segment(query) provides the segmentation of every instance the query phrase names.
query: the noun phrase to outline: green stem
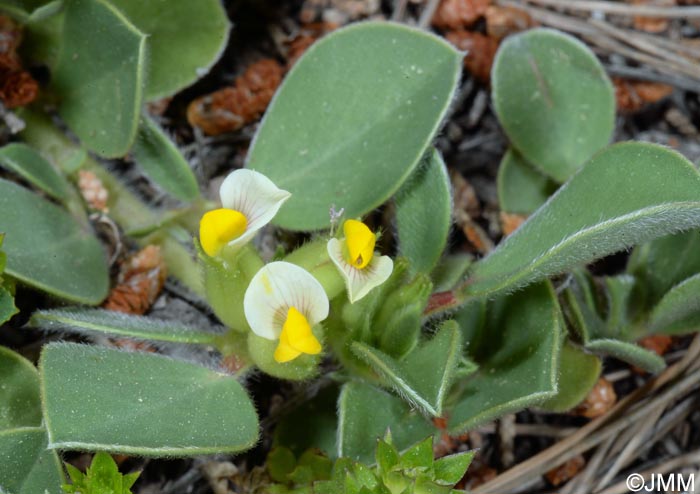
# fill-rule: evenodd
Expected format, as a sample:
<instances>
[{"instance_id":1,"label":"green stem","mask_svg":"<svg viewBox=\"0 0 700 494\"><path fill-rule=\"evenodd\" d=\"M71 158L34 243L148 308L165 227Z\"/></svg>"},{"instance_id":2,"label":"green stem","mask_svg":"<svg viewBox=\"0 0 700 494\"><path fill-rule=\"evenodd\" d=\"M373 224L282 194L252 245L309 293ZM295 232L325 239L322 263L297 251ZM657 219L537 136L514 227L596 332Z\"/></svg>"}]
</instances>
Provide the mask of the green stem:
<instances>
[{"instance_id":1,"label":"green stem","mask_svg":"<svg viewBox=\"0 0 700 494\"><path fill-rule=\"evenodd\" d=\"M93 159L78 145L74 143L56 127L46 115L24 108L20 115L27 125L21 135L24 140L38 150L51 157L54 162L59 165L66 174L74 176L79 169L93 172L102 182L108 192L108 200L109 216L117 222L124 231L138 231L156 225L164 225L152 234L134 240L141 246L154 244L160 247L170 273L177 278L188 288L199 295L203 295L204 291L197 265L189 250L179 241L177 228L167 222L169 211L157 211L150 208L131 192L115 177ZM192 209L200 209L207 204L198 202L192 205Z\"/></svg>"}]
</instances>

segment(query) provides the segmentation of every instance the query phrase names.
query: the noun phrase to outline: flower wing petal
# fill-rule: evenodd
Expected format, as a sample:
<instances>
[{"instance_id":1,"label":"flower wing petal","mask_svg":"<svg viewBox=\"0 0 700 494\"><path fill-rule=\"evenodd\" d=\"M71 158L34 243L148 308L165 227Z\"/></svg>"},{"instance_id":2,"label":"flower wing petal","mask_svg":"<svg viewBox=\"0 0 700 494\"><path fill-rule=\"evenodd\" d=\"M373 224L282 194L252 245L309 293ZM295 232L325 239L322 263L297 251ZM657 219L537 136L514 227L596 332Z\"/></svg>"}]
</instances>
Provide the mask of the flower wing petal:
<instances>
[{"instance_id":1,"label":"flower wing petal","mask_svg":"<svg viewBox=\"0 0 700 494\"><path fill-rule=\"evenodd\" d=\"M262 337L269 339L276 339L280 336L289 308L294 307L305 316L311 326L320 322L328 316L329 310L329 303L328 298L322 286L312 275L302 268L287 262L280 261L270 263L261 268L252 279L244 297L244 310L246 318L253 332Z\"/></svg>"},{"instance_id":2,"label":"flower wing petal","mask_svg":"<svg viewBox=\"0 0 700 494\"><path fill-rule=\"evenodd\" d=\"M353 303L361 299L374 288L385 282L390 276L393 269L393 262L391 258L387 256L380 256L374 255L371 262L363 269L358 269L347 262L343 254L343 248L342 241L333 238L328 241L327 248L329 256L339 270L345 281L349 300Z\"/></svg>"},{"instance_id":3,"label":"flower wing petal","mask_svg":"<svg viewBox=\"0 0 700 494\"><path fill-rule=\"evenodd\" d=\"M239 211L244 214L248 222L245 232L239 237L229 242L228 246L244 245L263 227L272 220L283 204L292 195L287 191L278 188L271 180L261 173L247 169L238 169L229 174L220 186L220 198L223 207Z\"/></svg>"}]
</instances>

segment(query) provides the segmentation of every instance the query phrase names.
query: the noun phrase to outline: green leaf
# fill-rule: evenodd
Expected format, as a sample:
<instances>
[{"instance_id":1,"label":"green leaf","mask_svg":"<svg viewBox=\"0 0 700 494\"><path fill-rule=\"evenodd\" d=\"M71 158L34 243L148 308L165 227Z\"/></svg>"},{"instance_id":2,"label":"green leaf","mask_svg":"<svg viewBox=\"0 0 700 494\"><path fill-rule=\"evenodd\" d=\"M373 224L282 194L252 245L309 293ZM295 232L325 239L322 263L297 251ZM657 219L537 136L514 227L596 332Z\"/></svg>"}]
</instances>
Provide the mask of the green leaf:
<instances>
[{"instance_id":1,"label":"green leaf","mask_svg":"<svg viewBox=\"0 0 700 494\"><path fill-rule=\"evenodd\" d=\"M541 283L506 297L499 298L488 304L485 323L481 329L481 335L468 343L468 353L480 366L479 372L455 386L461 389L461 397L450 414L447 428L454 433L461 432L505 414L537 404L555 395L557 390L557 368L559 360L561 333L561 318L555 294L549 283Z\"/></svg>"},{"instance_id":2,"label":"green leaf","mask_svg":"<svg viewBox=\"0 0 700 494\"><path fill-rule=\"evenodd\" d=\"M408 179L395 196L396 212L396 223L398 236L399 254L409 259L413 272L430 273L438 262L446 246L451 223L452 204L450 180L442 158L437 150L431 150L426 160Z\"/></svg>"},{"instance_id":3,"label":"green leaf","mask_svg":"<svg viewBox=\"0 0 700 494\"><path fill-rule=\"evenodd\" d=\"M431 278L433 282L435 292L439 292L449 290L455 287L464 277L467 270L474 260L473 256L469 254L458 254L444 256L431 274Z\"/></svg>"},{"instance_id":4,"label":"green leaf","mask_svg":"<svg viewBox=\"0 0 700 494\"><path fill-rule=\"evenodd\" d=\"M87 494L132 494L130 488L137 479L141 472L127 475L122 475L119 471L118 467L112 456L104 452L98 452L93 458L91 464L88 468L85 474L74 468L69 468L72 484L64 485L63 490L68 493Z\"/></svg>"},{"instance_id":5,"label":"green leaf","mask_svg":"<svg viewBox=\"0 0 700 494\"><path fill-rule=\"evenodd\" d=\"M13 286L10 280L3 280L2 274L5 268L6 260L6 254L1 250L0 251L0 326L11 318L11 317L19 312L14 303ZM4 240L4 233L0 233L0 249L1 247Z\"/></svg>"},{"instance_id":6,"label":"green leaf","mask_svg":"<svg viewBox=\"0 0 700 494\"><path fill-rule=\"evenodd\" d=\"M218 334L199 330L191 326L173 321L163 321L148 317L137 316L99 309L68 308L60 309L39 310L33 313L29 322L30 326L50 330L63 330L88 335L105 335L134 338L146 340L196 344L215 344Z\"/></svg>"},{"instance_id":7,"label":"green leaf","mask_svg":"<svg viewBox=\"0 0 700 494\"><path fill-rule=\"evenodd\" d=\"M20 355L4 347L0 346L0 401L0 430L22 427L40 426L42 421L38 372L33 364Z\"/></svg>"},{"instance_id":8,"label":"green leaf","mask_svg":"<svg viewBox=\"0 0 700 494\"><path fill-rule=\"evenodd\" d=\"M596 353L612 356L641 368L653 374L661 372L666 366L664 359L655 353L645 349L637 345L614 339L598 339L586 343L586 349Z\"/></svg>"},{"instance_id":9,"label":"green leaf","mask_svg":"<svg viewBox=\"0 0 700 494\"><path fill-rule=\"evenodd\" d=\"M649 333L655 333L675 334L695 331L697 327L694 322L700 314L700 274L696 274L680 283L667 292L651 313L649 323ZM689 323L687 327L683 329L684 323Z\"/></svg>"},{"instance_id":10,"label":"green leaf","mask_svg":"<svg viewBox=\"0 0 700 494\"><path fill-rule=\"evenodd\" d=\"M674 151L657 145L642 143L622 143L610 147L599 153L524 224L504 241L487 257L474 264L464 290L469 294L487 294L517 288L653 238L700 225L700 176L691 163Z\"/></svg>"},{"instance_id":11,"label":"green leaf","mask_svg":"<svg viewBox=\"0 0 700 494\"><path fill-rule=\"evenodd\" d=\"M444 402L447 392L452 384L461 355L461 335L457 322L446 320L433 338L419 346L401 360L397 361L379 350L359 342L353 343L353 351L366 362L395 389L398 395L428 414L438 417L442 415Z\"/></svg>"},{"instance_id":12,"label":"green leaf","mask_svg":"<svg viewBox=\"0 0 700 494\"><path fill-rule=\"evenodd\" d=\"M436 36L399 24L367 22L352 25L334 32L313 45L288 74L269 108L248 155L247 167L265 174L278 186L293 193L273 222L280 226L294 230L312 230L326 228L329 224L328 210L332 206L345 209L346 217L359 217L377 207L393 195L418 164L444 117L456 87L463 55Z\"/></svg>"},{"instance_id":13,"label":"green leaf","mask_svg":"<svg viewBox=\"0 0 700 494\"><path fill-rule=\"evenodd\" d=\"M590 49L574 37L548 29L534 29L507 38L501 45L495 58L492 71L493 102L500 122L512 143L528 161L559 182L565 181L574 173L597 151L610 142L614 128L615 103L613 87L602 66Z\"/></svg>"},{"instance_id":14,"label":"green leaf","mask_svg":"<svg viewBox=\"0 0 700 494\"><path fill-rule=\"evenodd\" d=\"M464 476L475 455L475 451L468 451L454 454L435 460L433 465L434 469L435 480L443 485L453 485L459 482Z\"/></svg>"},{"instance_id":15,"label":"green leaf","mask_svg":"<svg viewBox=\"0 0 700 494\"><path fill-rule=\"evenodd\" d=\"M173 196L184 201L192 201L200 195L196 179L189 165L176 147L152 119L143 115L132 151L135 160L152 180Z\"/></svg>"},{"instance_id":16,"label":"green leaf","mask_svg":"<svg viewBox=\"0 0 700 494\"><path fill-rule=\"evenodd\" d=\"M63 28L64 12L64 0L54 0L33 11L31 15L22 21L24 30L23 40L20 49L21 60L35 64L43 64L53 72L56 66L60 53Z\"/></svg>"},{"instance_id":17,"label":"green leaf","mask_svg":"<svg viewBox=\"0 0 700 494\"><path fill-rule=\"evenodd\" d=\"M103 156L110 157L121 157L128 152L136 136L143 96L147 36L137 28L113 6L105 0L66 0L66 6L61 53L53 79L53 86L60 100L59 112L69 126L90 149Z\"/></svg>"},{"instance_id":18,"label":"green leaf","mask_svg":"<svg viewBox=\"0 0 700 494\"><path fill-rule=\"evenodd\" d=\"M337 413L338 389L334 386L330 386L313 398L296 407L280 419L274 431L274 445L284 446L292 450L296 455L300 455L305 451L312 448L320 451L332 458L336 456L336 435L338 423Z\"/></svg>"},{"instance_id":19,"label":"green leaf","mask_svg":"<svg viewBox=\"0 0 700 494\"><path fill-rule=\"evenodd\" d=\"M27 427L0 431L0 487L0 492L11 494L58 494L62 492L60 486L63 481L60 464L56 453L47 449L47 443L46 432L43 427Z\"/></svg>"},{"instance_id":20,"label":"green leaf","mask_svg":"<svg viewBox=\"0 0 700 494\"><path fill-rule=\"evenodd\" d=\"M244 389L234 378L191 364L152 354L132 353L92 346L62 343L53 343L44 347L40 363L43 390L44 412L49 435L49 448L57 449L99 450L146 456L182 456L241 451L252 447L258 439L258 422L254 408Z\"/></svg>"},{"instance_id":21,"label":"green leaf","mask_svg":"<svg viewBox=\"0 0 700 494\"><path fill-rule=\"evenodd\" d=\"M2 0L0 3L0 12L5 12L20 22L23 23L27 22L30 18L35 10L41 9L43 5L49 3L49 0Z\"/></svg>"},{"instance_id":22,"label":"green leaf","mask_svg":"<svg viewBox=\"0 0 700 494\"><path fill-rule=\"evenodd\" d=\"M147 78L146 83L145 96L148 101L168 96L189 85L205 74L222 53L228 39L229 25L221 0L198 0L194 3L190 0L110 0L110 2L124 14L134 26L148 37L147 46L149 55L146 64Z\"/></svg>"},{"instance_id":23,"label":"green leaf","mask_svg":"<svg viewBox=\"0 0 700 494\"><path fill-rule=\"evenodd\" d=\"M601 360L594 355L587 353L567 342L561 350L557 381L557 394L538 406L547 410L557 412L564 412L576 406L585 398L596 383L600 375L602 366Z\"/></svg>"},{"instance_id":24,"label":"green leaf","mask_svg":"<svg viewBox=\"0 0 700 494\"><path fill-rule=\"evenodd\" d=\"M420 337L424 311L432 290L432 283L427 275L418 273L415 278L408 283L402 285L389 292L390 285L383 285L386 294L372 324L378 337L379 347L383 352L396 358L402 357L409 353L418 343Z\"/></svg>"},{"instance_id":25,"label":"green leaf","mask_svg":"<svg viewBox=\"0 0 700 494\"><path fill-rule=\"evenodd\" d=\"M514 149L510 148L504 156L499 166L497 178L498 199L501 210L509 213L529 215L539 208L557 189L557 184L534 168Z\"/></svg>"},{"instance_id":26,"label":"green leaf","mask_svg":"<svg viewBox=\"0 0 700 494\"><path fill-rule=\"evenodd\" d=\"M0 179L0 230L6 234L3 248L7 255L6 273L31 286L68 300L88 304L96 304L102 301L107 294L109 285L108 269L105 253L99 241L64 210L12 182Z\"/></svg>"},{"instance_id":27,"label":"green leaf","mask_svg":"<svg viewBox=\"0 0 700 494\"><path fill-rule=\"evenodd\" d=\"M597 298L593 288L594 282L591 276L585 269L580 268L573 271L571 281L568 287L564 292L562 299L564 312L572 328L584 344L592 339L609 337L605 322L601 316L596 302Z\"/></svg>"},{"instance_id":28,"label":"green leaf","mask_svg":"<svg viewBox=\"0 0 700 494\"><path fill-rule=\"evenodd\" d=\"M338 429L338 457L347 457L368 463L373 462L373 452L379 438L383 437L388 429L391 429L393 444L400 450L406 448L421 439L435 432L433 426L418 412L410 409L401 399L369 385L358 382L351 382L344 385L339 398L338 407L339 424Z\"/></svg>"},{"instance_id":29,"label":"green leaf","mask_svg":"<svg viewBox=\"0 0 700 494\"><path fill-rule=\"evenodd\" d=\"M574 280L564 294L566 312L572 325L577 332L586 350L602 355L610 355L654 373L665 367L665 362L656 354L624 340L635 336L629 331L628 312L629 307L634 304L628 301L631 294L631 278L627 275L606 278L608 310L607 320L601 317L596 307L591 279L583 271L579 270L574 273ZM621 325L625 330L619 330Z\"/></svg>"},{"instance_id":30,"label":"green leaf","mask_svg":"<svg viewBox=\"0 0 700 494\"><path fill-rule=\"evenodd\" d=\"M607 301L607 310L605 322L605 331L604 336L619 339L627 339L627 334L632 323L631 313L634 308L633 292L636 281L633 276L622 274L623 275L604 277L604 283L606 288L605 293Z\"/></svg>"},{"instance_id":31,"label":"green leaf","mask_svg":"<svg viewBox=\"0 0 700 494\"><path fill-rule=\"evenodd\" d=\"M637 288L644 293L646 303L650 308L657 304L666 293L684 280L700 272L700 231L693 230L659 238L639 246L634 249L628 263L627 271L637 277L639 281Z\"/></svg>"},{"instance_id":32,"label":"green leaf","mask_svg":"<svg viewBox=\"0 0 700 494\"><path fill-rule=\"evenodd\" d=\"M0 326L7 321L20 311L15 305L13 294L5 287L0 283Z\"/></svg>"},{"instance_id":33,"label":"green leaf","mask_svg":"<svg viewBox=\"0 0 700 494\"><path fill-rule=\"evenodd\" d=\"M387 433L386 439L379 439L377 445L375 456L376 463L381 474L385 474L391 471L399 462L399 456L398 452L391 442L391 434Z\"/></svg>"},{"instance_id":34,"label":"green leaf","mask_svg":"<svg viewBox=\"0 0 700 494\"><path fill-rule=\"evenodd\" d=\"M293 471L297 464L295 456L293 452L287 448L283 447L274 447L269 453L266 460L266 466L271 478L276 482L287 483L288 479L287 476Z\"/></svg>"},{"instance_id":35,"label":"green leaf","mask_svg":"<svg viewBox=\"0 0 700 494\"><path fill-rule=\"evenodd\" d=\"M400 456L399 466L404 469L421 468L430 468L433 464L433 438L431 436L410 447L402 454Z\"/></svg>"},{"instance_id":36,"label":"green leaf","mask_svg":"<svg viewBox=\"0 0 700 494\"><path fill-rule=\"evenodd\" d=\"M37 187L56 199L62 201L66 201L70 193L70 185L67 181L51 164L32 148L22 143L11 143L0 148L0 165L18 174L24 179Z\"/></svg>"}]
</instances>

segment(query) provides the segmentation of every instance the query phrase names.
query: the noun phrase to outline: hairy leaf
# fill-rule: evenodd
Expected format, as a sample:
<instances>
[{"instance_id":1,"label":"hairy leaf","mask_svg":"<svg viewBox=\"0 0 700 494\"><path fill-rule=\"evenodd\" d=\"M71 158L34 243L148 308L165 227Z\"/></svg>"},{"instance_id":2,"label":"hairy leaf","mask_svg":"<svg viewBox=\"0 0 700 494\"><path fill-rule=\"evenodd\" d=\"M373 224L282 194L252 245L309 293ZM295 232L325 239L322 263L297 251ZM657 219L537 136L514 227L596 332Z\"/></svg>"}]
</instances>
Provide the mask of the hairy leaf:
<instances>
[{"instance_id":1,"label":"hairy leaf","mask_svg":"<svg viewBox=\"0 0 700 494\"><path fill-rule=\"evenodd\" d=\"M610 339L597 339L587 343L586 348L594 352L615 357L619 359L641 368L651 373L660 373L666 366L664 359L655 353L645 349L637 345L618 340Z\"/></svg>"},{"instance_id":2,"label":"hairy leaf","mask_svg":"<svg viewBox=\"0 0 700 494\"><path fill-rule=\"evenodd\" d=\"M42 421L38 372L33 364L20 355L0 345L0 430L22 427L40 426Z\"/></svg>"},{"instance_id":3,"label":"hairy leaf","mask_svg":"<svg viewBox=\"0 0 700 494\"><path fill-rule=\"evenodd\" d=\"M379 438L383 437L388 429L391 430L393 442L398 449L402 449L425 437L434 433L434 428L421 414L413 410L400 399L386 392L369 385L358 382L351 382L344 385L338 401L338 457L346 457L365 462L371 463L373 459L373 452Z\"/></svg>"},{"instance_id":4,"label":"hairy leaf","mask_svg":"<svg viewBox=\"0 0 700 494\"><path fill-rule=\"evenodd\" d=\"M567 342L562 348L560 356L559 368L557 378L557 394L538 406L551 411L563 412L575 407L585 398L596 383L601 373L602 364L599 358L580 349Z\"/></svg>"},{"instance_id":5,"label":"hairy leaf","mask_svg":"<svg viewBox=\"0 0 700 494\"><path fill-rule=\"evenodd\" d=\"M666 294L654 308L650 317L650 333L666 332L665 328L672 328L682 321L687 320L695 316L700 315L700 274L696 274L677 285L667 292ZM688 327L688 332L694 330L694 327Z\"/></svg>"},{"instance_id":6,"label":"hairy leaf","mask_svg":"<svg viewBox=\"0 0 700 494\"><path fill-rule=\"evenodd\" d=\"M146 456L182 456L241 451L252 447L258 436L258 423L254 407L241 385L233 378L190 363L182 362L154 354L132 353L92 346L63 343L53 343L44 347L40 363L43 390L44 410L49 436L49 447L61 449L98 450Z\"/></svg>"},{"instance_id":7,"label":"hairy leaf","mask_svg":"<svg viewBox=\"0 0 700 494\"><path fill-rule=\"evenodd\" d=\"M639 246L634 249L628 263L627 271L639 279L637 289L644 293L645 302L650 308L659 302L664 295L676 285L688 278L700 272L700 231L692 230L672 235L665 236Z\"/></svg>"},{"instance_id":8,"label":"hairy leaf","mask_svg":"<svg viewBox=\"0 0 700 494\"><path fill-rule=\"evenodd\" d=\"M106 335L169 342L199 344L213 344L218 335L214 333L199 330L193 327L173 321L163 321L148 317L129 315L117 312L98 309L68 308L66 309L55 309L41 310L34 312L30 320L30 326L51 330L61 330L88 335Z\"/></svg>"},{"instance_id":9,"label":"hairy leaf","mask_svg":"<svg viewBox=\"0 0 700 494\"><path fill-rule=\"evenodd\" d=\"M7 255L6 273L29 285L68 300L88 304L97 304L107 295L109 280L105 253L99 241L64 210L12 182L0 179L0 231L6 234L3 249Z\"/></svg>"},{"instance_id":10,"label":"hairy leaf","mask_svg":"<svg viewBox=\"0 0 700 494\"><path fill-rule=\"evenodd\" d=\"M0 487L0 492L11 494L62 494L61 485L63 477L58 457L54 451L47 450L47 438L45 429L41 427L23 427L0 431Z\"/></svg>"},{"instance_id":11,"label":"hairy leaf","mask_svg":"<svg viewBox=\"0 0 700 494\"><path fill-rule=\"evenodd\" d=\"M30 147L22 143L11 143L0 148L0 165L18 174L24 179L42 190L56 199L64 201L68 198L70 191L70 185L64 177L45 159L40 154Z\"/></svg>"},{"instance_id":12,"label":"hairy leaf","mask_svg":"<svg viewBox=\"0 0 700 494\"><path fill-rule=\"evenodd\" d=\"M550 29L533 29L507 38L501 45L495 58L492 70L493 101L498 118L512 143L528 161L559 182L565 181L595 153L610 141L614 127L615 102L613 87L602 66L588 47L573 37Z\"/></svg>"},{"instance_id":13,"label":"hairy leaf","mask_svg":"<svg viewBox=\"0 0 700 494\"><path fill-rule=\"evenodd\" d=\"M143 96L147 37L110 3L105 0L66 0L61 53L52 81L53 87L60 100L59 112L69 126L90 149L103 156L110 157L121 157L128 152L136 136Z\"/></svg>"},{"instance_id":14,"label":"hairy leaf","mask_svg":"<svg viewBox=\"0 0 700 494\"><path fill-rule=\"evenodd\" d=\"M182 155L172 142L155 123L147 116L142 116L132 153L135 160L152 180L173 196L184 201L190 201L196 199L199 195L198 185L194 174Z\"/></svg>"},{"instance_id":15,"label":"hairy leaf","mask_svg":"<svg viewBox=\"0 0 700 494\"><path fill-rule=\"evenodd\" d=\"M110 0L137 28L147 36L147 45L149 56L145 63L148 76L146 81L145 98L151 100L169 96L205 75L221 54L227 43L229 24L222 3L218 0L198 0L194 3L190 0Z\"/></svg>"},{"instance_id":16,"label":"hairy leaf","mask_svg":"<svg viewBox=\"0 0 700 494\"><path fill-rule=\"evenodd\" d=\"M561 318L555 294L549 283L540 283L509 296L499 298L488 304L484 326L475 325L476 331L483 333L468 340L467 352L481 366L474 376L456 384L461 391L461 396L449 414L448 429L454 433L461 432L498 417L542 402L557 393L557 375L561 338Z\"/></svg>"},{"instance_id":17,"label":"hairy leaf","mask_svg":"<svg viewBox=\"0 0 700 494\"><path fill-rule=\"evenodd\" d=\"M515 232L504 240L489 256L474 264L464 289L468 294L479 295L514 289L653 238L700 225L700 176L692 164L676 152L657 145L642 143L622 143L610 147L599 153Z\"/></svg>"},{"instance_id":18,"label":"hairy leaf","mask_svg":"<svg viewBox=\"0 0 700 494\"><path fill-rule=\"evenodd\" d=\"M323 38L311 47L288 74L269 108L248 155L247 167L264 173L278 186L293 193L273 222L292 230L314 230L329 227L329 208L345 208L346 218L358 217L378 206L391 196L416 167L444 117L458 80L462 55L444 41L428 33L397 24L366 22L343 28Z\"/></svg>"},{"instance_id":19,"label":"hairy leaf","mask_svg":"<svg viewBox=\"0 0 700 494\"><path fill-rule=\"evenodd\" d=\"M396 194L396 223L398 235L399 253L410 261L412 270L429 274L438 262L446 245L451 223L452 204L451 195L451 186L445 165L438 151L432 150L422 165L418 167Z\"/></svg>"},{"instance_id":20,"label":"hairy leaf","mask_svg":"<svg viewBox=\"0 0 700 494\"><path fill-rule=\"evenodd\" d=\"M511 148L505 154L500 164L497 177L498 199L501 210L510 213L529 215L539 208L557 190L557 184L540 172L534 169L518 152Z\"/></svg>"},{"instance_id":21,"label":"hairy leaf","mask_svg":"<svg viewBox=\"0 0 700 494\"><path fill-rule=\"evenodd\" d=\"M388 385L396 390L397 394L428 414L438 417L442 415L443 405L447 392L452 384L461 356L461 334L455 321L446 321L433 338L419 346L399 361L368 345L356 341L353 345L353 351L387 381Z\"/></svg>"}]
</instances>

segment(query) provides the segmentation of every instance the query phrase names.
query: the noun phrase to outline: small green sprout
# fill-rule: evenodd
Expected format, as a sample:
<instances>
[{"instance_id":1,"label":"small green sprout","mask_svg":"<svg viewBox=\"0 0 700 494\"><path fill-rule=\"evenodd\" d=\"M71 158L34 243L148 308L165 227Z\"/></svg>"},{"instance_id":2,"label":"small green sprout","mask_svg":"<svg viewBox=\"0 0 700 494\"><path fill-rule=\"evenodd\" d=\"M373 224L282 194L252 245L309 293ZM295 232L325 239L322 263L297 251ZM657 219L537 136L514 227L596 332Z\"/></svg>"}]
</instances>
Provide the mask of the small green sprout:
<instances>
[{"instance_id":1,"label":"small green sprout","mask_svg":"<svg viewBox=\"0 0 700 494\"><path fill-rule=\"evenodd\" d=\"M65 465L73 484L63 484L62 489L65 493L74 494L132 494L131 487L137 480L141 472L136 472L124 475L119 472L117 465L112 456L104 452L98 452L94 457L90 466L85 474L76 468L69 464Z\"/></svg>"},{"instance_id":2,"label":"small green sprout","mask_svg":"<svg viewBox=\"0 0 700 494\"><path fill-rule=\"evenodd\" d=\"M275 483L269 486L269 492L276 494L310 493L317 494L396 494L410 492L418 494L448 494L460 492L453 488L463 478L473 458L474 451L459 453L435 460L433 453L433 438L428 438L414 445L401 454L392 442L391 433L386 433L385 438L378 441L376 450L375 465L371 466L345 458L340 458L334 463L317 451L309 450L296 459L291 451L282 447L274 448L268 456L266 465L269 476Z\"/></svg>"}]
</instances>

